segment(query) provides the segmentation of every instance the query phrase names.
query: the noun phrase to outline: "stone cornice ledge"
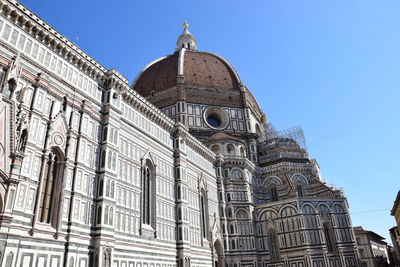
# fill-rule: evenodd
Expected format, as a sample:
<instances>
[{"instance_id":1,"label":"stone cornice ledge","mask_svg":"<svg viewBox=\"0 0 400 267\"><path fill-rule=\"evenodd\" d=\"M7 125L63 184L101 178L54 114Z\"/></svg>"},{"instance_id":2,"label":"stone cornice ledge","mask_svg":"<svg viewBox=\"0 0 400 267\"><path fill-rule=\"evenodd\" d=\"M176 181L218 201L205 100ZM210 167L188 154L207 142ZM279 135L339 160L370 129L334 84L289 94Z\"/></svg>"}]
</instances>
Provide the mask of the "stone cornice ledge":
<instances>
[{"instance_id":1,"label":"stone cornice ledge","mask_svg":"<svg viewBox=\"0 0 400 267\"><path fill-rule=\"evenodd\" d=\"M19 2L15 0L0 0L0 11L3 11L3 16L12 21L32 37L49 48L69 62L83 71L96 80L100 80L103 75L107 72L107 69L87 54L76 45L70 41L60 33Z\"/></svg>"},{"instance_id":2,"label":"stone cornice ledge","mask_svg":"<svg viewBox=\"0 0 400 267\"><path fill-rule=\"evenodd\" d=\"M193 136L190 134L188 129L185 125L180 122L176 122L178 123L175 123L174 134L176 136L180 136L187 142L185 143L203 156L213 164L216 160L216 156L214 152L213 152L209 149L201 142Z\"/></svg>"},{"instance_id":3,"label":"stone cornice ledge","mask_svg":"<svg viewBox=\"0 0 400 267\"><path fill-rule=\"evenodd\" d=\"M126 83L121 93L123 98L125 102L131 105L135 108L160 125L166 130L170 132L174 129L174 122L157 108L140 95L135 91L129 88L129 87Z\"/></svg>"}]
</instances>

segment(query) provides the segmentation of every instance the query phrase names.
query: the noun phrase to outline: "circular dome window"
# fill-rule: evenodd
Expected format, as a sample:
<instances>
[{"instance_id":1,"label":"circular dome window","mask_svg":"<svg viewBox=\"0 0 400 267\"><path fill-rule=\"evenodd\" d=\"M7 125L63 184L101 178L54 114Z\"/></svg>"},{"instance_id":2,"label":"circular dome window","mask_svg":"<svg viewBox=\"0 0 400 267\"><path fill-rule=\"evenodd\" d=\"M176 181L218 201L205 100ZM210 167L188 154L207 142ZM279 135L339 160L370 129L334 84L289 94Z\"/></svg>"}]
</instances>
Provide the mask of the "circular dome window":
<instances>
[{"instance_id":1,"label":"circular dome window","mask_svg":"<svg viewBox=\"0 0 400 267\"><path fill-rule=\"evenodd\" d=\"M214 127L219 127L221 125L221 121L219 117L214 115L209 115L207 118L207 120L208 124Z\"/></svg>"},{"instance_id":2,"label":"circular dome window","mask_svg":"<svg viewBox=\"0 0 400 267\"><path fill-rule=\"evenodd\" d=\"M229 122L229 118L227 112L221 108L217 107L208 107L204 112L203 117L204 115L204 120L209 127L214 129L218 129L219 130L224 129L228 126Z\"/></svg>"}]
</instances>

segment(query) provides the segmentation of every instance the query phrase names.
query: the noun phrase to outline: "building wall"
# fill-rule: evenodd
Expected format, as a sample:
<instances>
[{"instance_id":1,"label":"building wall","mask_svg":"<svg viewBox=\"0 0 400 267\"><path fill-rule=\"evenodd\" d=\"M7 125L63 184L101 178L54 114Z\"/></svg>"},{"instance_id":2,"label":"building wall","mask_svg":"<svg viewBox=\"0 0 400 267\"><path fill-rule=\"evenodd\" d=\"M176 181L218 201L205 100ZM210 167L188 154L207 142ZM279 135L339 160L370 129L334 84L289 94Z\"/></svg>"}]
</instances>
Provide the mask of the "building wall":
<instances>
[{"instance_id":1,"label":"building wall","mask_svg":"<svg viewBox=\"0 0 400 267\"><path fill-rule=\"evenodd\" d=\"M398 192L391 211L391 215L395 217L396 224L397 225L390 229L390 233L396 255L399 260L400 258L400 191Z\"/></svg>"},{"instance_id":2,"label":"building wall","mask_svg":"<svg viewBox=\"0 0 400 267\"><path fill-rule=\"evenodd\" d=\"M30 13L16 2L8 1L2 3L2 15L0 19L0 62L5 70L2 74L1 127L1 146L4 150L1 168L2 173L0 247L0 266L43 266L109 266L175 266L182 256L194 266L211 265L210 236L201 239L199 203L200 188L206 188L207 228L219 221L217 191L214 163L215 157L206 147L192 137L185 128L175 124L140 96L129 89L126 79L112 69L108 71L80 51L46 24L40 25ZM58 191L52 199L53 203L50 222L42 222L39 215L45 178L52 171L46 172L46 167L54 150L59 154L62 173L54 186ZM146 162L151 162L155 172L155 180L152 187L151 225L143 224L143 170ZM16 148L24 130L29 134L21 152ZM182 196L177 196L177 171L182 181ZM12 78L18 83L9 91L9 82ZM178 216L178 202L182 204L182 218ZM23 26L19 22L21 18L25 19ZM19 71L13 72L14 66ZM13 153L19 154L10 158Z\"/></svg>"},{"instance_id":3,"label":"building wall","mask_svg":"<svg viewBox=\"0 0 400 267\"><path fill-rule=\"evenodd\" d=\"M394 260L398 262L400 258L400 228L398 227L392 227L390 230L389 228L391 240L393 245L393 256Z\"/></svg>"},{"instance_id":4,"label":"building wall","mask_svg":"<svg viewBox=\"0 0 400 267\"><path fill-rule=\"evenodd\" d=\"M374 233L369 231L364 231L362 232L355 230L356 240L359 254L360 258L360 262L361 266L381 266L379 263L381 259L383 261L380 263L389 263L388 259L389 260L387 248L387 243L383 241L376 238Z\"/></svg>"},{"instance_id":5,"label":"building wall","mask_svg":"<svg viewBox=\"0 0 400 267\"><path fill-rule=\"evenodd\" d=\"M127 79L114 70L107 70L31 12L14 0L2 0L0 6L0 60L1 70L0 132L0 266L98 266L141 267L204 266L357 266L355 254L355 241L351 226L346 200L341 192L326 185L319 176L318 169L305 153L297 157L302 160L284 159L276 163L260 157L265 149L265 120L254 99L245 99L245 107L217 107L226 114L227 126L219 132L233 134L210 142L206 141L215 131L207 123L203 114L211 105L179 102L161 111L128 86ZM218 150L210 151L215 145L219 146Z\"/></svg>"}]
</instances>

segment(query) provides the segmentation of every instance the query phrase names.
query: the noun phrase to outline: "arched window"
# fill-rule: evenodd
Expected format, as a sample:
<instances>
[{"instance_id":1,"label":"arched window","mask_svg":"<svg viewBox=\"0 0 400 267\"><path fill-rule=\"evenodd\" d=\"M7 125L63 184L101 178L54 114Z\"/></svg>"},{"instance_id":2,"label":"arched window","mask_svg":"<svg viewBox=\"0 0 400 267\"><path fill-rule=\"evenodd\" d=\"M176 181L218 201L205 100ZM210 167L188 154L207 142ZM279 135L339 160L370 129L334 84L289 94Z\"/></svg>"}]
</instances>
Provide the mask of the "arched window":
<instances>
[{"instance_id":1,"label":"arched window","mask_svg":"<svg viewBox=\"0 0 400 267\"><path fill-rule=\"evenodd\" d=\"M235 179L243 179L243 173L242 171L238 169L234 169L233 171L232 169L232 178Z\"/></svg>"},{"instance_id":2,"label":"arched window","mask_svg":"<svg viewBox=\"0 0 400 267\"><path fill-rule=\"evenodd\" d=\"M107 179L106 186L106 191L105 195L106 197L110 197L110 192L111 180L109 179Z\"/></svg>"},{"instance_id":3,"label":"arched window","mask_svg":"<svg viewBox=\"0 0 400 267\"><path fill-rule=\"evenodd\" d=\"M328 250L329 253L335 253L336 251L336 245L335 236L333 231L331 222L324 222L323 224L323 228L326 241L326 243Z\"/></svg>"},{"instance_id":4,"label":"arched window","mask_svg":"<svg viewBox=\"0 0 400 267\"><path fill-rule=\"evenodd\" d=\"M299 197L304 197L304 189L302 184L297 184L297 192Z\"/></svg>"},{"instance_id":5,"label":"arched window","mask_svg":"<svg viewBox=\"0 0 400 267\"><path fill-rule=\"evenodd\" d=\"M116 212L116 222L115 226L116 230L119 230L120 228L120 214L117 210Z\"/></svg>"},{"instance_id":6,"label":"arched window","mask_svg":"<svg viewBox=\"0 0 400 267\"><path fill-rule=\"evenodd\" d=\"M108 219L109 213L108 215L109 209L107 205L105 208L104 219L104 223L107 224L108 224Z\"/></svg>"},{"instance_id":7,"label":"arched window","mask_svg":"<svg viewBox=\"0 0 400 267\"><path fill-rule=\"evenodd\" d=\"M109 225L113 225L113 208L111 207L109 211L109 222L108 220Z\"/></svg>"},{"instance_id":8,"label":"arched window","mask_svg":"<svg viewBox=\"0 0 400 267\"><path fill-rule=\"evenodd\" d=\"M350 224L345 211L341 205L337 204L333 206L333 218L336 222L335 225L337 228L337 236L338 240L336 241L348 242L346 241L351 241L352 238L349 229Z\"/></svg>"},{"instance_id":9,"label":"arched window","mask_svg":"<svg viewBox=\"0 0 400 267\"><path fill-rule=\"evenodd\" d=\"M114 181L111 182L110 193L110 197L113 198L114 198L115 183Z\"/></svg>"},{"instance_id":10,"label":"arched window","mask_svg":"<svg viewBox=\"0 0 400 267\"><path fill-rule=\"evenodd\" d=\"M228 144L227 147L227 153L233 155L235 155L235 149L234 145L230 144Z\"/></svg>"},{"instance_id":11,"label":"arched window","mask_svg":"<svg viewBox=\"0 0 400 267\"><path fill-rule=\"evenodd\" d=\"M237 220L248 220L248 215L247 211L246 211L242 209L241 209L237 211L236 216Z\"/></svg>"},{"instance_id":12,"label":"arched window","mask_svg":"<svg viewBox=\"0 0 400 267\"><path fill-rule=\"evenodd\" d=\"M211 149L214 153L218 153L220 150L220 146L216 144L212 146Z\"/></svg>"},{"instance_id":13,"label":"arched window","mask_svg":"<svg viewBox=\"0 0 400 267\"><path fill-rule=\"evenodd\" d=\"M102 212L102 207L100 206L98 206L97 211L97 224L101 224Z\"/></svg>"},{"instance_id":14,"label":"arched window","mask_svg":"<svg viewBox=\"0 0 400 267\"><path fill-rule=\"evenodd\" d=\"M106 151L104 150L102 151L101 162L101 166L102 168L105 167L106 155Z\"/></svg>"},{"instance_id":15,"label":"arched window","mask_svg":"<svg viewBox=\"0 0 400 267\"><path fill-rule=\"evenodd\" d=\"M234 225L232 223L230 226L230 233L233 234L235 233Z\"/></svg>"},{"instance_id":16,"label":"arched window","mask_svg":"<svg viewBox=\"0 0 400 267\"><path fill-rule=\"evenodd\" d=\"M251 229L253 226L252 222L249 222L249 218L248 213L247 211L243 209L239 209L236 213L237 222L236 227L236 231L238 235L239 247L247 250L250 246L249 242L247 242L251 240L246 236L252 233Z\"/></svg>"},{"instance_id":17,"label":"arched window","mask_svg":"<svg viewBox=\"0 0 400 267\"><path fill-rule=\"evenodd\" d=\"M24 152L26 147L27 137L28 137L28 133L27 129L24 129L22 132L20 137L18 141L17 148L16 150L19 152Z\"/></svg>"},{"instance_id":18,"label":"arched window","mask_svg":"<svg viewBox=\"0 0 400 267\"><path fill-rule=\"evenodd\" d=\"M116 159L117 157L115 152L113 153L112 154L112 168L111 169L115 171L116 169Z\"/></svg>"},{"instance_id":19,"label":"arched window","mask_svg":"<svg viewBox=\"0 0 400 267\"><path fill-rule=\"evenodd\" d=\"M274 201L278 201L279 199L279 197L277 189L275 185L271 185L270 190L271 200Z\"/></svg>"},{"instance_id":20,"label":"arched window","mask_svg":"<svg viewBox=\"0 0 400 267\"><path fill-rule=\"evenodd\" d=\"M308 183L306 178L303 175L297 174L291 177L291 178L293 185L296 185L297 193L299 197L304 197L305 195L304 185L306 185Z\"/></svg>"},{"instance_id":21,"label":"arched window","mask_svg":"<svg viewBox=\"0 0 400 267\"><path fill-rule=\"evenodd\" d=\"M282 178L280 178L276 176L271 176L273 177L267 177L263 182L263 187L268 188L279 185L282 185L283 183L281 179Z\"/></svg>"},{"instance_id":22,"label":"arched window","mask_svg":"<svg viewBox=\"0 0 400 267\"><path fill-rule=\"evenodd\" d=\"M305 205L302 209L303 214L304 218L304 226L308 229L307 232L306 238L307 238L308 243L315 244L320 244L320 237L318 227L317 217L315 211L313 207L309 205Z\"/></svg>"},{"instance_id":23,"label":"arched window","mask_svg":"<svg viewBox=\"0 0 400 267\"><path fill-rule=\"evenodd\" d=\"M109 249L105 249L103 253L103 267L111 267L111 254Z\"/></svg>"},{"instance_id":24,"label":"arched window","mask_svg":"<svg viewBox=\"0 0 400 267\"><path fill-rule=\"evenodd\" d=\"M144 170L143 171L143 185L144 187L142 191L144 193L143 204L142 211L143 209L143 223L148 224L150 224L150 201L151 197L150 186L151 178L150 171L147 166L146 166Z\"/></svg>"},{"instance_id":25,"label":"arched window","mask_svg":"<svg viewBox=\"0 0 400 267\"><path fill-rule=\"evenodd\" d=\"M179 184L177 187L177 199L180 200L181 198L181 187Z\"/></svg>"},{"instance_id":26,"label":"arched window","mask_svg":"<svg viewBox=\"0 0 400 267\"><path fill-rule=\"evenodd\" d=\"M110 130L110 142L114 142L114 128L111 127Z\"/></svg>"},{"instance_id":27,"label":"arched window","mask_svg":"<svg viewBox=\"0 0 400 267\"><path fill-rule=\"evenodd\" d=\"M99 187L98 194L99 196L103 196L103 192L104 182L103 178L101 178L99 183Z\"/></svg>"},{"instance_id":28,"label":"arched window","mask_svg":"<svg viewBox=\"0 0 400 267\"><path fill-rule=\"evenodd\" d=\"M240 156L246 156L246 155L245 151L243 147L240 147Z\"/></svg>"},{"instance_id":29,"label":"arched window","mask_svg":"<svg viewBox=\"0 0 400 267\"><path fill-rule=\"evenodd\" d=\"M47 162L41 187L39 207L39 212L38 217L40 222L52 224L53 228L57 222L59 207L58 207L60 199L62 181L64 169L64 163L62 162L62 158L60 154L56 149L52 149Z\"/></svg>"},{"instance_id":30,"label":"arched window","mask_svg":"<svg viewBox=\"0 0 400 267\"><path fill-rule=\"evenodd\" d=\"M126 197L127 199L126 194L127 196L126 192L126 188L122 188L121 191L122 192L121 197L121 202L124 207L126 204Z\"/></svg>"},{"instance_id":31,"label":"arched window","mask_svg":"<svg viewBox=\"0 0 400 267\"><path fill-rule=\"evenodd\" d=\"M116 144L117 146L118 142L118 134L117 130L115 130L114 135L114 144Z\"/></svg>"},{"instance_id":32,"label":"arched window","mask_svg":"<svg viewBox=\"0 0 400 267\"><path fill-rule=\"evenodd\" d=\"M200 209L201 215L200 213L202 237L206 239L207 239L208 227L208 205L207 196L205 191L204 188L201 188L200 193Z\"/></svg>"},{"instance_id":33,"label":"arched window","mask_svg":"<svg viewBox=\"0 0 400 267\"><path fill-rule=\"evenodd\" d=\"M333 212L337 214L341 214L345 213L345 212L342 206L338 204L337 204L333 206Z\"/></svg>"},{"instance_id":34,"label":"arched window","mask_svg":"<svg viewBox=\"0 0 400 267\"><path fill-rule=\"evenodd\" d=\"M268 240L268 244L270 256L271 260L274 261L280 260L280 247L278 241L277 234L275 229L269 229L267 233Z\"/></svg>"},{"instance_id":35,"label":"arched window","mask_svg":"<svg viewBox=\"0 0 400 267\"><path fill-rule=\"evenodd\" d=\"M323 230L325 238L327 248L329 253L335 253L337 250L336 245L336 241L334 231L332 225L332 221L331 214L329 208L325 205L319 205L318 207L318 211L320 215L321 221L322 219Z\"/></svg>"},{"instance_id":36,"label":"arched window","mask_svg":"<svg viewBox=\"0 0 400 267\"><path fill-rule=\"evenodd\" d=\"M106 142L107 140L108 131L108 127L105 127L103 131L103 142Z\"/></svg>"},{"instance_id":37,"label":"arched window","mask_svg":"<svg viewBox=\"0 0 400 267\"><path fill-rule=\"evenodd\" d=\"M183 236L182 232L182 228L180 226L178 229L178 240L182 240L182 234Z\"/></svg>"},{"instance_id":38,"label":"arched window","mask_svg":"<svg viewBox=\"0 0 400 267\"><path fill-rule=\"evenodd\" d=\"M178 220L182 220L182 212L181 207L178 207Z\"/></svg>"},{"instance_id":39,"label":"arched window","mask_svg":"<svg viewBox=\"0 0 400 267\"><path fill-rule=\"evenodd\" d=\"M142 223L153 226L153 230L155 225L156 205L155 207L156 201L156 184L155 177L156 171L152 162L147 159L145 164L142 168Z\"/></svg>"},{"instance_id":40,"label":"arched window","mask_svg":"<svg viewBox=\"0 0 400 267\"><path fill-rule=\"evenodd\" d=\"M108 155L108 159L107 164L108 168L112 169L112 153L109 151Z\"/></svg>"}]
</instances>

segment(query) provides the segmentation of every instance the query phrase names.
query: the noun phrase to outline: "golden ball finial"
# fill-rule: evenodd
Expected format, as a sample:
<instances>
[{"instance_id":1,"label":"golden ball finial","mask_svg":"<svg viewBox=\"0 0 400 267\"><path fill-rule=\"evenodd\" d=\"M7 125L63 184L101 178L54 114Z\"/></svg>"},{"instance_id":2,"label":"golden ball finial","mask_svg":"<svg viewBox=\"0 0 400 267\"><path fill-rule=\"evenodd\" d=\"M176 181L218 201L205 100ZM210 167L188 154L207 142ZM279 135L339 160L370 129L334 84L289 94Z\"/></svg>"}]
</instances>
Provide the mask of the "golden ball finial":
<instances>
[{"instance_id":1,"label":"golden ball finial","mask_svg":"<svg viewBox=\"0 0 400 267\"><path fill-rule=\"evenodd\" d=\"M183 25L183 28L186 29L189 27L189 24L185 21Z\"/></svg>"}]
</instances>

